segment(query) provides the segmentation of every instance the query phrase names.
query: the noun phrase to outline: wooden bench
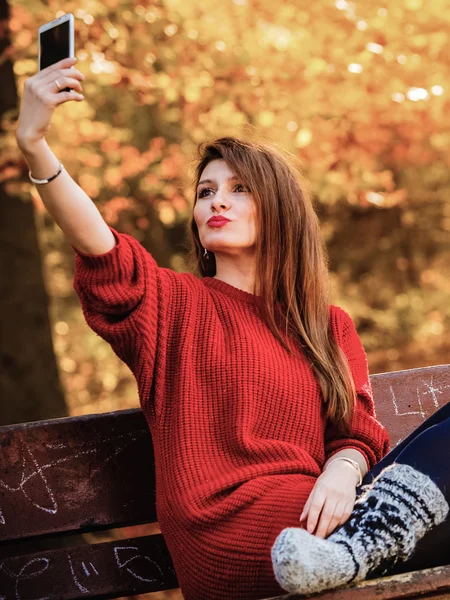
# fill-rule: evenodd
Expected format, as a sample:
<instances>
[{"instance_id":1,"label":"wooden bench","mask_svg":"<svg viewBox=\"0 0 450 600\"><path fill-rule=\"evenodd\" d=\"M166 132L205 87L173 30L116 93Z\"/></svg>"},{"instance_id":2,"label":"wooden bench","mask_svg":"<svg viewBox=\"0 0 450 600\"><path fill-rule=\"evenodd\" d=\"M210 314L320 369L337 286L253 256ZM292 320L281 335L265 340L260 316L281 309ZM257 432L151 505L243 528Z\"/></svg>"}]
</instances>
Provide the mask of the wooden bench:
<instances>
[{"instance_id":1,"label":"wooden bench","mask_svg":"<svg viewBox=\"0 0 450 600\"><path fill-rule=\"evenodd\" d=\"M103 414L51 420L0 427L0 600L65 600L83 598L114 598L177 588L178 584L171 559L161 534L141 535L149 531L148 525L135 529L129 527L156 522L154 469L151 437L141 411L135 409ZM450 401L450 365L371 375L378 416L388 429L394 446L440 406ZM335 600L433 597L450 598L450 564L408 574L373 580L319 595L325 600ZM55 547L31 553L23 551L23 540L47 539ZM61 535L90 533L75 544L66 536L65 547L58 547ZM95 531L103 537L92 538Z\"/></svg>"}]
</instances>

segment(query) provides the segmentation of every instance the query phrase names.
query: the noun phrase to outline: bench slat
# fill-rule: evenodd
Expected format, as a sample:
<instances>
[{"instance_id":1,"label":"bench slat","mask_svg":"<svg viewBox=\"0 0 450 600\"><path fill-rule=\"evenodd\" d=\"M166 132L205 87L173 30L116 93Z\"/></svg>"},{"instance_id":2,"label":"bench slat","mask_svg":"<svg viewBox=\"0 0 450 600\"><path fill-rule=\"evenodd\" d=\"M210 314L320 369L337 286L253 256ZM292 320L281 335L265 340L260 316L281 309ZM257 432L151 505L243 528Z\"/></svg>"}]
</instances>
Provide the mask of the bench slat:
<instances>
[{"instance_id":1,"label":"bench slat","mask_svg":"<svg viewBox=\"0 0 450 600\"><path fill-rule=\"evenodd\" d=\"M81 532L156 521L154 467L152 440L140 408L112 413L76 417L0 427L0 541L19 539L58 532ZM438 366L371 376L378 417L388 429L393 446L439 407L450 401L450 365Z\"/></svg>"},{"instance_id":2,"label":"bench slat","mask_svg":"<svg viewBox=\"0 0 450 600\"><path fill-rule=\"evenodd\" d=\"M0 428L0 541L24 538L61 531L91 531L101 528L156 521L153 446L143 414L139 409L105 414L52 420Z\"/></svg>"},{"instance_id":3,"label":"bench slat","mask_svg":"<svg viewBox=\"0 0 450 600\"><path fill-rule=\"evenodd\" d=\"M376 406L377 418L384 424L388 431L391 439L391 448L395 446L440 407L450 402L450 365L435 366L374 375L370 376Z\"/></svg>"},{"instance_id":4,"label":"bench slat","mask_svg":"<svg viewBox=\"0 0 450 600\"><path fill-rule=\"evenodd\" d=\"M6 600L12 600L18 598L44 598L48 600L73 600L81 598L100 598L115 597L177 588L178 584L173 565L162 535L156 535L75 547L69 549L48 551L24 556L4 559L0 561L0 596Z\"/></svg>"},{"instance_id":5,"label":"bench slat","mask_svg":"<svg viewBox=\"0 0 450 600\"><path fill-rule=\"evenodd\" d=\"M447 600L450 596L450 565L438 567L376 579L364 581L358 584L323 593L316 597L322 600L393 600L407 598L411 599L422 598L441 598ZM287 597L283 596L274 597L266 600L304 600L305 596L293 594Z\"/></svg>"}]
</instances>

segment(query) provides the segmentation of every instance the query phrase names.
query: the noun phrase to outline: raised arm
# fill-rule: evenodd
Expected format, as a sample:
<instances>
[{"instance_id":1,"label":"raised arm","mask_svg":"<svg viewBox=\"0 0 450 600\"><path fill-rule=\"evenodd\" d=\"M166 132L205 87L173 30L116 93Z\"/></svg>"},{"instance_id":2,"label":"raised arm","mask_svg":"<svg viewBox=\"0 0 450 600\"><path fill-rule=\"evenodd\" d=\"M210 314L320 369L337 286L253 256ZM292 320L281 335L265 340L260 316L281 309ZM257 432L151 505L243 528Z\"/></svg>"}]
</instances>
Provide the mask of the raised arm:
<instances>
[{"instance_id":1,"label":"raised arm","mask_svg":"<svg viewBox=\"0 0 450 600\"><path fill-rule=\"evenodd\" d=\"M170 288L162 286L160 271L151 255L132 237L116 233L107 225L94 203L63 168L60 173L48 183L36 184L37 190L47 210L62 230L66 238L76 252L74 287L80 298L84 315L89 326L112 346L117 355L134 370L145 335L147 341L147 363L150 367L155 353L158 334L157 328L158 298L170 296ZM82 100L80 81L85 77L72 66L76 59L66 59L43 70L26 81L16 135L17 142L29 165L32 176L37 179L50 179L60 170L60 163L49 147L44 137L54 110L58 105L71 100ZM57 92L56 79L61 88L70 87L74 89L70 92Z\"/></svg>"},{"instance_id":2,"label":"raised arm","mask_svg":"<svg viewBox=\"0 0 450 600\"><path fill-rule=\"evenodd\" d=\"M16 135L17 143L29 165L32 176L37 179L49 179L59 171L60 162L49 147L44 137L48 129L54 109L59 105L69 101L82 101L81 82L84 78L83 74L73 67L77 59L65 59L39 72L25 81L24 90ZM37 190L48 212L60 227L71 245L87 254L103 254L112 249L116 243L113 235L94 203L63 168L61 173L48 184L36 184ZM70 92L58 92L56 79L62 88L67 86L74 89Z\"/></svg>"}]
</instances>

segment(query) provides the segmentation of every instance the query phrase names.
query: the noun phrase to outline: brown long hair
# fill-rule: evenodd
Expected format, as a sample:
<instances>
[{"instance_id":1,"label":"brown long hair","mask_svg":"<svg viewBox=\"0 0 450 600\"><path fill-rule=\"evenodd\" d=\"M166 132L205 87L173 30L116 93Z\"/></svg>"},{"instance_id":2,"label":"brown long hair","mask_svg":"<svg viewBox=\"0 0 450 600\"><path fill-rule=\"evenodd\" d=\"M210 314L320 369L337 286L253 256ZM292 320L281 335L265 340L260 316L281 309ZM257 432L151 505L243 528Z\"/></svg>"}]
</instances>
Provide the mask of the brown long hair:
<instances>
[{"instance_id":1,"label":"brown long hair","mask_svg":"<svg viewBox=\"0 0 450 600\"><path fill-rule=\"evenodd\" d=\"M295 352L279 332L280 314L285 326L286 338L291 337L299 343L310 364L323 395L327 416L344 432L349 432L356 396L354 383L346 357L332 333L329 321L328 259L317 216L292 155L282 151L271 144L245 141L234 137L223 137L212 142L204 142L199 146L195 185L195 191L203 171L211 160L222 159L251 191L255 202L257 223L256 246L256 273L255 292L260 298L261 315L274 335L289 353ZM191 258L194 268L201 276L215 276L216 270L214 254L209 251L210 259L205 261L196 223L192 215L189 227Z\"/></svg>"}]
</instances>

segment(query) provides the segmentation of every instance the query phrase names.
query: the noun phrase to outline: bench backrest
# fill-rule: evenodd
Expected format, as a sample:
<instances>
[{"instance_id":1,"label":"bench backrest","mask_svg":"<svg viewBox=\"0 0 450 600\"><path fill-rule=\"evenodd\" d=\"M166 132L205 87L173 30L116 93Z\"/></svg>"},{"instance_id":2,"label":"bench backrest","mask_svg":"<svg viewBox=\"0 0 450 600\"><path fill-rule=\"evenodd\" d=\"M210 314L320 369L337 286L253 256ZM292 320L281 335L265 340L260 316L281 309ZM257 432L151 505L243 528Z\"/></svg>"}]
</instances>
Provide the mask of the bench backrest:
<instances>
[{"instance_id":1,"label":"bench backrest","mask_svg":"<svg viewBox=\"0 0 450 600\"><path fill-rule=\"evenodd\" d=\"M151 437L142 413L138 408L118 412L29 423L0 427L0 537L4 557L8 541L66 533L90 532L156 521L154 466ZM117 597L178 587L170 557L161 534L153 535L44 551L31 555L0 558L0 599L45 597L52 600L97 597ZM440 406L450 401L450 365L371 375L378 418L388 429L393 447Z\"/></svg>"}]
</instances>

